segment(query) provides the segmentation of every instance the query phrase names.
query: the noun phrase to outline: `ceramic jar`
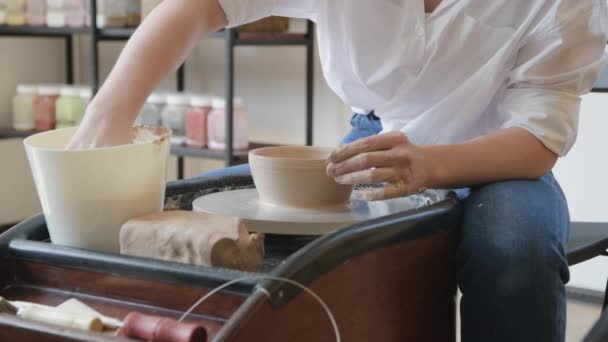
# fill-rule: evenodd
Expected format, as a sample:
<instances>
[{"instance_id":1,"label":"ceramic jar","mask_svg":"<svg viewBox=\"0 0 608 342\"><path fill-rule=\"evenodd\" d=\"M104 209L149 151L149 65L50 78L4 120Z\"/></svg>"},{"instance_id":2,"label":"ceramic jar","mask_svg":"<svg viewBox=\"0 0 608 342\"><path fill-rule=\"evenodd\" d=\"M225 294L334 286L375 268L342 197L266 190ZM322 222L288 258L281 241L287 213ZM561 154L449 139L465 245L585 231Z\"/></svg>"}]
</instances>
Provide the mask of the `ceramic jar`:
<instances>
[{"instance_id":1,"label":"ceramic jar","mask_svg":"<svg viewBox=\"0 0 608 342\"><path fill-rule=\"evenodd\" d=\"M17 93L13 100L13 129L22 131L33 130L35 127L34 112L34 102L37 92L36 86L32 85L19 85L17 88Z\"/></svg>"},{"instance_id":2,"label":"ceramic jar","mask_svg":"<svg viewBox=\"0 0 608 342\"><path fill-rule=\"evenodd\" d=\"M190 106L186 114L186 135L187 139L186 141L187 145L194 147L203 147L207 146L207 119L212 107L212 99L208 97L200 95L198 95L191 98Z\"/></svg>"},{"instance_id":3,"label":"ceramic jar","mask_svg":"<svg viewBox=\"0 0 608 342\"><path fill-rule=\"evenodd\" d=\"M34 101L34 106L35 128L40 131L43 131L55 129L56 125L56 101L60 94L60 87L53 85L43 85L38 87L37 95Z\"/></svg>"},{"instance_id":4,"label":"ceramic jar","mask_svg":"<svg viewBox=\"0 0 608 342\"><path fill-rule=\"evenodd\" d=\"M215 98L212 104L213 110L209 113L208 122L208 148L215 150L224 150L226 146L226 102L224 98ZM233 149L238 150L247 149L249 145L248 138L248 118L247 114L244 110L243 101L236 97L233 102Z\"/></svg>"},{"instance_id":5,"label":"ceramic jar","mask_svg":"<svg viewBox=\"0 0 608 342\"><path fill-rule=\"evenodd\" d=\"M144 125L160 126L162 123L162 114L163 108L165 104L165 98L163 95L156 93L152 93L147 99L138 116L138 123Z\"/></svg>"}]
</instances>

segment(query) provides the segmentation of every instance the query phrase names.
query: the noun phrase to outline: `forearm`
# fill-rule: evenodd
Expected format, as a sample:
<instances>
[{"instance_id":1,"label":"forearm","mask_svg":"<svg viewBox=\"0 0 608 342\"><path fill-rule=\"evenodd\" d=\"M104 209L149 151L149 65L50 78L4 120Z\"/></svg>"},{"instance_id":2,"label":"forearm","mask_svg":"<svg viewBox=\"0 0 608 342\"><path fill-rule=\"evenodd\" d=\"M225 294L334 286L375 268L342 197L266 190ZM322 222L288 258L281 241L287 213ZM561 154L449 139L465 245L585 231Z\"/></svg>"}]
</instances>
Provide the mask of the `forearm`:
<instances>
[{"instance_id":1,"label":"forearm","mask_svg":"<svg viewBox=\"0 0 608 342\"><path fill-rule=\"evenodd\" d=\"M92 102L87 116L87 120L103 121L115 129L130 127L136 118L139 109L156 86L169 74L177 69L184 60L198 40L208 33L217 30L225 25L226 20L217 0L173 0L162 2L139 27L126 45L107 79Z\"/></svg>"},{"instance_id":2,"label":"forearm","mask_svg":"<svg viewBox=\"0 0 608 342\"><path fill-rule=\"evenodd\" d=\"M549 150L535 137L524 129L518 128L509 128L461 144L421 147L426 150L426 155L431 166L429 183L430 187L439 188L452 188L470 186L508 179L537 179L552 169L558 157Z\"/></svg>"}]
</instances>

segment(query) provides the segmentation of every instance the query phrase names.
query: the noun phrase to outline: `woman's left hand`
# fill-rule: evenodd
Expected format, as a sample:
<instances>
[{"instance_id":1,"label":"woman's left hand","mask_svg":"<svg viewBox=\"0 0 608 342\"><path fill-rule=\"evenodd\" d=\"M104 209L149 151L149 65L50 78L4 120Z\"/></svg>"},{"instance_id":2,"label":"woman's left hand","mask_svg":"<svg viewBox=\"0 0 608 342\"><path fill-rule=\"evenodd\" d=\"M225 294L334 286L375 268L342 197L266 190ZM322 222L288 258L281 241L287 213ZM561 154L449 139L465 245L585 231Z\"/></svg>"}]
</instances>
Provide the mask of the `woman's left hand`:
<instances>
[{"instance_id":1,"label":"woman's left hand","mask_svg":"<svg viewBox=\"0 0 608 342\"><path fill-rule=\"evenodd\" d=\"M354 185L363 184L386 183L384 187L367 189L359 191L363 199L373 201L401 197L424 191L429 185L432 167L428 157L424 154L424 149L412 144L403 132L391 132L361 139L349 144L340 146L332 152L329 158L327 168L327 174L332 177L340 184L350 184Z\"/></svg>"}]
</instances>

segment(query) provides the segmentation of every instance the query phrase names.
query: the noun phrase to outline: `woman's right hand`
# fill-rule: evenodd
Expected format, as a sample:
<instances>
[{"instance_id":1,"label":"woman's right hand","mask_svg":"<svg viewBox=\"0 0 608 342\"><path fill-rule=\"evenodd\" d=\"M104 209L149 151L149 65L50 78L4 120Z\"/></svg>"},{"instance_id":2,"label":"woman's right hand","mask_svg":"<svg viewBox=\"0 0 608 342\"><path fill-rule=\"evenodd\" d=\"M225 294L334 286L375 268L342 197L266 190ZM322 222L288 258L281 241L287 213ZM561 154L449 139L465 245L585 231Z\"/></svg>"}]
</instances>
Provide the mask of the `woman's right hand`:
<instances>
[{"instance_id":1,"label":"woman's right hand","mask_svg":"<svg viewBox=\"0 0 608 342\"><path fill-rule=\"evenodd\" d=\"M131 128L130 124L123 122L116 122L116 117L113 123L111 118L113 117L88 109L82 122L66 148L66 150L80 150L104 147L123 145L132 143Z\"/></svg>"}]
</instances>

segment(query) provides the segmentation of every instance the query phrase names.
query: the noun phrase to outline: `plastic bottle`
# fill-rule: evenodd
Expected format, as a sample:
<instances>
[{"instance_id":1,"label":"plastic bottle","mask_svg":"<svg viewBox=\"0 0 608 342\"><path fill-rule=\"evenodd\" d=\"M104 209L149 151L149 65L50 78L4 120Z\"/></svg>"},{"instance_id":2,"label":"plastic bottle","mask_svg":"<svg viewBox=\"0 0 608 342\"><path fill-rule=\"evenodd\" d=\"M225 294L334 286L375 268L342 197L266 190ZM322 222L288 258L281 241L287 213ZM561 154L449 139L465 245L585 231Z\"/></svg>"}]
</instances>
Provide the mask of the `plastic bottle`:
<instances>
[{"instance_id":1,"label":"plastic bottle","mask_svg":"<svg viewBox=\"0 0 608 342\"><path fill-rule=\"evenodd\" d=\"M60 94L60 87L55 85L42 85L38 87L37 94L34 101L35 128L40 131L53 130L56 126L56 101Z\"/></svg>"},{"instance_id":2,"label":"plastic bottle","mask_svg":"<svg viewBox=\"0 0 608 342\"><path fill-rule=\"evenodd\" d=\"M26 0L6 0L6 24L12 26L21 26L26 25L27 21L26 8Z\"/></svg>"},{"instance_id":3,"label":"plastic bottle","mask_svg":"<svg viewBox=\"0 0 608 342\"><path fill-rule=\"evenodd\" d=\"M4 25L6 22L6 7L5 0L0 0L0 25Z\"/></svg>"},{"instance_id":4,"label":"plastic bottle","mask_svg":"<svg viewBox=\"0 0 608 342\"><path fill-rule=\"evenodd\" d=\"M82 87L79 92L78 110L78 114L79 120L76 124L80 124L86 113L86 110L91 101L92 97L92 89L89 87Z\"/></svg>"},{"instance_id":5,"label":"plastic bottle","mask_svg":"<svg viewBox=\"0 0 608 342\"><path fill-rule=\"evenodd\" d=\"M56 127L61 128L77 126L81 119L80 88L73 86L62 86L60 92L60 96L57 100L56 105Z\"/></svg>"},{"instance_id":6,"label":"plastic bottle","mask_svg":"<svg viewBox=\"0 0 608 342\"><path fill-rule=\"evenodd\" d=\"M37 94L37 89L35 85L17 85L17 93L13 100L13 129L23 131L32 130L35 128L34 109L34 100Z\"/></svg>"},{"instance_id":7,"label":"plastic bottle","mask_svg":"<svg viewBox=\"0 0 608 342\"><path fill-rule=\"evenodd\" d=\"M189 107L186 114L186 138L187 136L186 144L195 147L203 147L207 146L207 123L208 115L212 108L212 99L208 97L199 95L192 97Z\"/></svg>"},{"instance_id":8,"label":"plastic bottle","mask_svg":"<svg viewBox=\"0 0 608 342\"><path fill-rule=\"evenodd\" d=\"M127 25L133 27L138 26L141 22L141 0L126 0L127 4L126 3Z\"/></svg>"},{"instance_id":9,"label":"plastic bottle","mask_svg":"<svg viewBox=\"0 0 608 342\"><path fill-rule=\"evenodd\" d=\"M67 11L66 4L64 0L46 0L46 10L47 8L46 17L46 23L48 27L67 27Z\"/></svg>"},{"instance_id":10,"label":"plastic bottle","mask_svg":"<svg viewBox=\"0 0 608 342\"><path fill-rule=\"evenodd\" d=\"M97 0L97 24L99 28L108 27L123 27L127 25L127 1L123 0Z\"/></svg>"},{"instance_id":11,"label":"plastic bottle","mask_svg":"<svg viewBox=\"0 0 608 342\"><path fill-rule=\"evenodd\" d=\"M226 147L226 106L225 99L221 98L217 98L213 100L213 109L210 113L208 119L208 145L209 149L218 150L224 150ZM246 149L249 147L248 136L248 117L243 108L243 101L236 97L233 102L233 149L238 150Z\"/></svg>"},{"instance_id":12,"label":"plastic bottle","mask_svg":"<svg viewBox=\"0 0 608 342\"><path fill-rule=\"evenodd\" d=\"M138 117L137 123L144 125L160 126L162 123L162 114L163 108L165 104L165 96L157 93L153 93L147 98L146 102L142 108Z\"/></svg>"},{"instance_id":13,"label":"plastic bottle","mask_svg":"<svg viewBox=\"0 0 608 342\"><path fill-rule=\"evenodd\" d=\"M86 25L87 21L88 14L87 12L88 8L87 3L91 0L64 0L66 9L66 17L67 26L72 27L82 27Z\"/></svg>"},{"instance_id":14,"label":"plastic bottle","mask_svg":"<svg viewBox=\"0 0 608 342\"><path fill-rule=\"evenodd\" d=\"M169 94L166 99L166 105L162 112L162 125L171 129L172 131L172 143L183 143L185 139L185 115L189 105L190 100L188 95L176 93L174 94Z\"/></svg>"},{"instance_id":15,"label":"plastic bottle","mask_svg":"<svg viewBox=\"0 0 608 342\"><path fill-rule=\"evenodd\" d=\"M33 26L44 26L46 23L46 0L27 0L26 7L27 17L27 21L28 25Z\"/></svg>"}]
</instances>

